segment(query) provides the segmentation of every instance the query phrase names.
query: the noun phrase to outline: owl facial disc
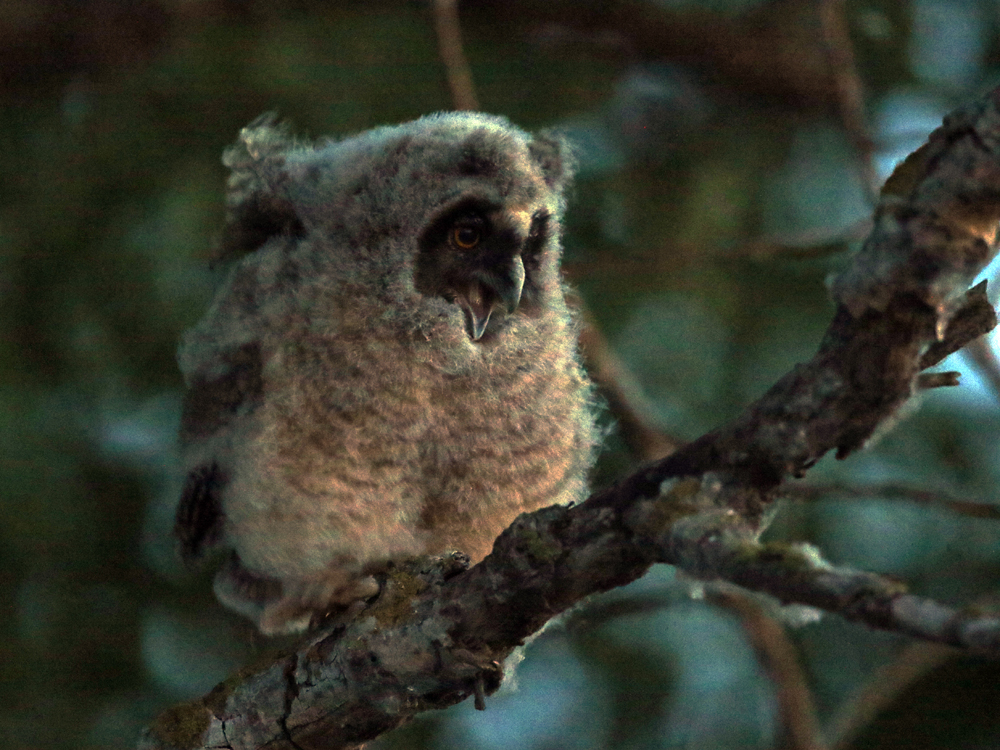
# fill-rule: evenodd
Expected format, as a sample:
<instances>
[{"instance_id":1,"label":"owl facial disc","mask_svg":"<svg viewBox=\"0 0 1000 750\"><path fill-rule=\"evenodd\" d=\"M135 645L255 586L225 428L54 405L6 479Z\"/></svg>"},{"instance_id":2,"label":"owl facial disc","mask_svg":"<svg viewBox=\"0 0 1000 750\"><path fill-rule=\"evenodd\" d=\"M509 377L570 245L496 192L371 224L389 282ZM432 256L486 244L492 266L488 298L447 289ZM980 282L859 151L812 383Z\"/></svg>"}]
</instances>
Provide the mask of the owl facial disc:
<instances>
[{"instance_id":1,"label":"owl facial disc","mask_svg":"<svg viewBox=\"0 0 1000 750\"><path fill-rule=\"evenodd\" d=\"M506 267L478 271L464 288L456 290L455 300L462 309L465 315L467 332L473 341L479 341L484 334L494 312L499 308L503 308L503 314L509 315L515 312L519 304L525 278L525 270L520 255L515 255Z\"/></svg>"}]
</instances>

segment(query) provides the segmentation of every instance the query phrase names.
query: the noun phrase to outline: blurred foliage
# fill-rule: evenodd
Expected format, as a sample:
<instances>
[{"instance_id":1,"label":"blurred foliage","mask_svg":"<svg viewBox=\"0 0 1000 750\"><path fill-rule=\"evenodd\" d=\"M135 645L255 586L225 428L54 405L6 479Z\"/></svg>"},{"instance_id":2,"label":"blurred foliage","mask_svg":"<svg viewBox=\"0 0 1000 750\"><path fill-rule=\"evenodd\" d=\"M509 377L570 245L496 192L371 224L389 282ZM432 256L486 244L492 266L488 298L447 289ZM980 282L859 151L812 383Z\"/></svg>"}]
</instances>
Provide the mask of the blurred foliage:
<instances>
[{"instance_id":1,"label":"blurred foliage","mask_svg":"<svg viewBox=\"0 0 1000 750\"><path fill-rule=\"evenodd\" d=\"M213 603L208 576L179 569L168 536L178 485L174 450L180 383L173 356L179 333L199 317L212 291L204 262L222 218L222 151L243 125L265 110L277 110L305 135L344 134L450 107L429 3L218 0L3 0L0 5L0 127L6 146L0 169L0 539L1 740L8 748L125 748L160 709L205 691L266 644ZM841 64L833 76L815 2L806 0L470 1L461 5L465 44L481 106L529 128L558 127L577 143L580 165L568 222L566 271L602 331L652 401L656 425L685 440L731 417L816 346L832 310L823 284L864 231L871 204L870 170L881 177L952 108L998 80L998 5L987 0L826 0L843 18L859 76ZM663 567L632 586L583 605L528 645L515 689L493 698L485 715L464 704L379 740L380 748L770 748L781 736L775 689L734 615L689 596L689 586ZM919 590L953 603L991 602L1000 570L1000 536L991 523L899 497L859 500L843 489L816 502L787 504L769 533L772 537L814 541L836 562L898 574ZM809 481L861 485L891 482L993 503L1000 474L996 400L957 357L966 385L955 393L933 393L876 446L840 465L825 459ZM996 748L995 667L966 657L945 661L867 720L847 747ZM793 630L825 730L833 732L856 696L905 654L906 639L828 618ZM595 482L608 482L637 461L612 433ZM854 124L844 81L865 94Z\"/></svg>"}]
</instances>

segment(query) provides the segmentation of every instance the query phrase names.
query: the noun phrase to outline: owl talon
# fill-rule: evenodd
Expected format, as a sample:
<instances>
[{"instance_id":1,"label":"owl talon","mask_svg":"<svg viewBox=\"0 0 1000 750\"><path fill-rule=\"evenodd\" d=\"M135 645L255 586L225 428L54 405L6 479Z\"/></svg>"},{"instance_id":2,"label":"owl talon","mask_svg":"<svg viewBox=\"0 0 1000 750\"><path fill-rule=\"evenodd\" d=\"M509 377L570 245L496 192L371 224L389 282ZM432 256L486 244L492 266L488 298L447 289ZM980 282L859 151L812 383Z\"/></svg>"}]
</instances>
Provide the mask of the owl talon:
<instances>
[{"instance_id":1,"label":"owl talon","mask_svg":"<svg viewBox=\"0 0 1000 750\"><path fill-rule=\"evenodd\" d=\"M350 619L366 606L366 600L379 593L379 584L373 576L367 576L344 583L342 572L332 576L299 580L283 584L281 597L267 604L259 616L259 629L266 635L290 634L303 632L329 619L332 614L342 615L346 619Z\"/></svg>"},{"instance_id":2,"label":"owl talon","mask_svg":"<svg viewBox=\"0 0 1000 750\"><path fill-rule=\"evenodd\" d=\"M282 600L264 609L258 621L258 627L261 633L267 636L291 635L306 632L313 623L314 613L310 612L302 613L301 611L295 612L288 602Z\"/></svg>"}]
</instances>

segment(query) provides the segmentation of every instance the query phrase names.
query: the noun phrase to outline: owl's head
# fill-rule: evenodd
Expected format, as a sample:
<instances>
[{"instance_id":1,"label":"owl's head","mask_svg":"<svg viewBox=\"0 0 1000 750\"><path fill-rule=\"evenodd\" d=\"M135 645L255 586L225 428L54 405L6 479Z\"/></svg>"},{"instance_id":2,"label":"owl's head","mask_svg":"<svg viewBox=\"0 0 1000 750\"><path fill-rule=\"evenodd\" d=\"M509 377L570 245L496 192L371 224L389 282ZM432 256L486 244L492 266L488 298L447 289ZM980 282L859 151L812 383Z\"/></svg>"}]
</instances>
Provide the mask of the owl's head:
<instances>
[{"instance_id":1,"label":"owl's head","mask_svg":"<svg viewBox=\"0 0 1000 750\"><path fill-rule=\"evenodd\" d=\"M307 145L296 144L271 118L259 120L242 131L240 142L226 153L224 161L232 169L228 197L229 212L222 250L229 257L253 251L276 238L290 247L307 242L320 258L368 277L363 281L394 295L418 295L455 305L462 312L468 336L474 341L488 339L512 314L535 316L561 291L558 276L560 221L563 208L563 190L570 176L568 151L559 139L544 135L531 136L499 117L470 113L440 113L398 126L378 128L344 140Z\"/></svg>"}]
</instances>

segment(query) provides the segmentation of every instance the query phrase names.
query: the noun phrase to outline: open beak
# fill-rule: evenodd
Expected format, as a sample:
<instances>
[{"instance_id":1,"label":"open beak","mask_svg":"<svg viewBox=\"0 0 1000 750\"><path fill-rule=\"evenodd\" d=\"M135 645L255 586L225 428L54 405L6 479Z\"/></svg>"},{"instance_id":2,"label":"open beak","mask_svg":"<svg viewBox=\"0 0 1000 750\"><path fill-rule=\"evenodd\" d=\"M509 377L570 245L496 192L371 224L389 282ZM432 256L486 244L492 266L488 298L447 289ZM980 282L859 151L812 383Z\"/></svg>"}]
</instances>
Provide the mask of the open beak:
<instances>
[{"instance_id":1,"label":"open beak","mask_svg":"<svg viewBox=\"0 0 1000 750\"><path fill-rule=\"evenodd\" d=\"M520 302L525 276L525 271L521 258L518 254L512 258L507 266L501 269L492 269L476 272L465 288L457 290L456 301L465 313L467 330L472 340L477 341L483 336L493 313L500 308L504 314L509 315L515 312Z\"/></svg>"}]
</instances>

